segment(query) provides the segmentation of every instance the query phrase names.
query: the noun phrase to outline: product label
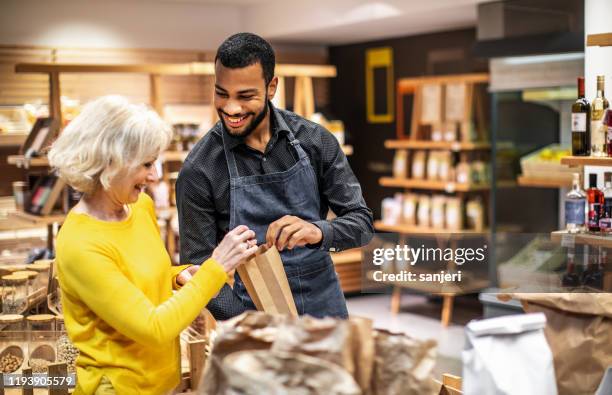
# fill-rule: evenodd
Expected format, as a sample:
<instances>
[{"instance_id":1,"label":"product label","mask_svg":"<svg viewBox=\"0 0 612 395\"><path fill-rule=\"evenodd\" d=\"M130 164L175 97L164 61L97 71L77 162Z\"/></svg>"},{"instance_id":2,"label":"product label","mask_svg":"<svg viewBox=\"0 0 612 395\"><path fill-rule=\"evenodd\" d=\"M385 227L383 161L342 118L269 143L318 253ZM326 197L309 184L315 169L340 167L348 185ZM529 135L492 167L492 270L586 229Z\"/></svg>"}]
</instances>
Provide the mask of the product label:
<instances>
[{"instance_id":1,"label":"product label","mask_svg":"<svg viewBox=\"0 0 612 395\"><path fill-rule=\"evenodd\" d=\"M592 203L594 204L589 204L589 211L588 215L589 219L589 224L588 222L589 227L593 227L597 228L599 226L599 222L601 205L600 203Z\"/></svg>"},{"instance_id":2,"label":"product label","mask_svg":"<svg viewBox=\"0 0 612 395\"><path fill-rule=\"evenodd\" d=\"M585 221L585 199L577 199L575 200L565 200L565 220L566 224L575 224L580 226L584 225Z\"/></svg>"},{"instance_id":3,"label":"product label","mask_svg":"<svg viewBox=\"0 0 612 395\"><path fill-rule=\"evenodd\" d=\"M572 120L572 132L586 132L587 128L587 117L585 113L572 113L571 122Z\"/></svg>"},{"instance_id":4,"label":"product label","mask_svg":"<svg viewBox=\"0 0 612 395\"><path fill-rule=\"evenodd\" d=\"M612 198L605 198L604 201L604 212L605 216L610 217L612 218Z\"/></svg>"}]
</instances>

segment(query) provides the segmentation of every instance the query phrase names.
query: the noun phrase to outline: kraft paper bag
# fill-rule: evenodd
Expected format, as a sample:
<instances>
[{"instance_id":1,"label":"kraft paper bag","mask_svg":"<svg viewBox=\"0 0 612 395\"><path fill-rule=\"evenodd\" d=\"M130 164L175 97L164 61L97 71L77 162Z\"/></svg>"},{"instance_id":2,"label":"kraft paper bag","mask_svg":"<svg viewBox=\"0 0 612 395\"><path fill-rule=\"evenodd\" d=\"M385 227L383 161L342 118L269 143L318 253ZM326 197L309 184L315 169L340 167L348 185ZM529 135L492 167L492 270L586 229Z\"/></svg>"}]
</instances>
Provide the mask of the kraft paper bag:
<instances>
[{"instance_id":1,"label":"kraft paper bag","mask_svg":"<svg viewBox=\"0 0 612 395\"><path fill-rule=\"evenodd\" d=\"M225 368L229 370L230 384L236 382L234 372L240 373L246 380L242 380L240 388L249 388L251 383L265 383L274 388L278 394L295 395L362 395L361 390L351 375L336 364L314 357L299 353L287 353L268 351L250 351L231 354L224 359L223 364ZM217 392L218 395L230 393L227 392ZM271 392L262 392L263 395ZM231 392L232 394L241 392Z\"/></svg>"},{"instance_id":2,"label":"kraft paper bag","mask_svg":"<svg viewBox=\"0 0 612 395\"><path fill-rule=\"evenodd\" d=\"M422 341L403 334L397 334L382 330L374 330L375 352L374 370L372 376L371 395L424 395L437 394L439 388L435 387L433 379L433 369L435 365L437 343L432 340Z\"/></svg>"},{"instance_id":3,"label":"kraft paper bag","mask_svg":"<svg viewBox=\"0 0 612 395\"><path fill-rule=\"evenodd\" d=\"M463 395L512 395L516 394L527 395L557 395L552 353L546 341L543 330L546 324L546 318L543 313L505 316L491 319L472 321L466 327L466 345L462 353L463 367Z\"/></svg>"},{"instance_id":4,"label":"kraft paper bag","mask_svg":"<svg viewBox=\"0 0 612 395\"><path fill-rule=\"evenodd\" d=\"M263 244L259 249L255 257L244 264L239 266L237 271L245 286L248 293L258 310L273 314L278 314L294 316L298 316L297 310L295 304L278 250L274 246L268 249Z\"/></svg>"},{"instance_id":5,"label":"kraft paper bag","mask_svg":"<svg viewBox=\"0 0 612 395\"><path fill-rule=\"evenodd\" d=\"M612 365L612 296L608 293L564 293L534 294L524 293L511 295L521 301L526 312L541 312L547 316L547 324L544 332L553 353L558 390L560 395L583 395L595 393L607 368Z\"/></svg>"}]
</instances>

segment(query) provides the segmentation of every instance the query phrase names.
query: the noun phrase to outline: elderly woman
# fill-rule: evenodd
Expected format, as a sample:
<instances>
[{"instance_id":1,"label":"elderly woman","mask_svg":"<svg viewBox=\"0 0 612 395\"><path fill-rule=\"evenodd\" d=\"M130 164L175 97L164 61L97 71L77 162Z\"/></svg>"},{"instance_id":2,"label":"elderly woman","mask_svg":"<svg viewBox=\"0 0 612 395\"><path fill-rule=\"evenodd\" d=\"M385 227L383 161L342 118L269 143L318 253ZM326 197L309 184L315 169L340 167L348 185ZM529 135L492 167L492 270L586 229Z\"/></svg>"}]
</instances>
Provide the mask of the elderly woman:
<instances>
[{"instance_id":1,"label":"elderly woman","mask_svg":"<svg viewBox=\"0 0 612 395\"><path fill-rule=\"evenodd\" d=\"M154 112L142 106L129 104L123 97L106 96L87 104L80 115L67 126L49 152L50 163L67 183L84 194L82 199L69 213L58 235L56 259L66 327L69 336L81 353L77 361L77 394L165 394L180 383L179 335L226 282L228 273L254 254L257 249L254 232L243 225L231 230L216 248L211 257L199 266L173 266L160 236L152 200L142 191L157 178L154 162L171 140L171 131ZM173 294L172 287L181 288Z\"/></svg>"}]
</instances>

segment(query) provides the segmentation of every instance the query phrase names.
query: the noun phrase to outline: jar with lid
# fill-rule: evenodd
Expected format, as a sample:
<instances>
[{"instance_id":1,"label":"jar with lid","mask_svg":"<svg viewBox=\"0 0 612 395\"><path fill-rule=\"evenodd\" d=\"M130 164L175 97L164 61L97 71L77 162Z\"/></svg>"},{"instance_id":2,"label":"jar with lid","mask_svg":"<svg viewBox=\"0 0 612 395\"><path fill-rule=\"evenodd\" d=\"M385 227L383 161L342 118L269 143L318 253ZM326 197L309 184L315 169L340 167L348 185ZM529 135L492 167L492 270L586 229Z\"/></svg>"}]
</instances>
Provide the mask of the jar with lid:
<instances>
[{"instance_id":1,"label":"jar with lid","mask_svg":"<svg viewBox=\"0 0 612 395\"><path fill-rule=\"evenodd\" d=\"M36 290L35 286L36 286L37 279L38 275L38 272L30 270L22 270L24 271L19 271L12 273L15 275L20 275L28 278L28 295L32 295Z\"/></svg>"},{"instance_id":2,"label":"jar with lid","mask_svg":"<svg viewBox=\"0 0 612 395\"><path fill-rule=\"evenodd\" d=\"M55 362L56 358L55 342L57 338L57 334L55 330L55 316L50 314L38 314L26 317L28 328L29 341L28 348L29 352L28 359L28 364L32 369L32 373L45 373L49 364Z\"/></svg>"},{"instance_id":3,"label":"jar with lid","mask_svg":"<svg viewBox=\"0 0 612 395\"><path fill-rule=\"evenodd\" d=\"M27 344L26 333L24 330L24 319L23 315L17 314L2 314L0 318L0 372L5 373L13 373L22 368L24 359L27 354Z\"/></svg>"},{"instance_id":4,"label":"jar with lid","mask_svg":"<svg viewBox=\"0 0 612 395\"><path fill-rule=\"evenodd\" d=\"M28 269L34 271L38 272L37 280L36 289L41 289L41 288L45 289L45 293L47 293L49 278L50 267L51 265L48 260L39 260L41 261L36 261L32 264L28 265Z\"/></svg>"},{"instance_id":5,"label":"jar with lid","mask_svg":"<svg viewBox=\"0 0 612 395\"><path fill-rule=\"evenodd\" d=\"M15 274L2 276L3 292L4 292L3 296L2 311L5 314L21 314L27 309L28 303L28 277Z\"/></svg>"}]
</instances>

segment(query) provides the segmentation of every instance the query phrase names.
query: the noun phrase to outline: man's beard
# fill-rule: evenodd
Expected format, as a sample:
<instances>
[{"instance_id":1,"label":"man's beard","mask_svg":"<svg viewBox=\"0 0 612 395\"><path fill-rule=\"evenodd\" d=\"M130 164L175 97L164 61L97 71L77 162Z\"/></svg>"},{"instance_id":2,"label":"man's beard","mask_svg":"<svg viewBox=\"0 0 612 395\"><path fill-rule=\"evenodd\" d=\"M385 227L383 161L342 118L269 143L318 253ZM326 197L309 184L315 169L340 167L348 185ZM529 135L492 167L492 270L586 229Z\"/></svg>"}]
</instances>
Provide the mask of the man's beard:
<instances>
[{"instance_id":1,"label":"man's beard","mask_svg":"<svg viewBox=\"0 0 612 395\"><path fill-rule=\"evenodd\" d=\"M220 110L218 110L221 121L224 128L226 132L232 136L239 137L246 137L249 135L259 126L266 116L268 112L268 105L267 94L266 96L265 105L261 112L254 117L250 124L248 124L244 130L240 132L235 132L225 124L225 121Z\"/></svg>"}]
</instances>

